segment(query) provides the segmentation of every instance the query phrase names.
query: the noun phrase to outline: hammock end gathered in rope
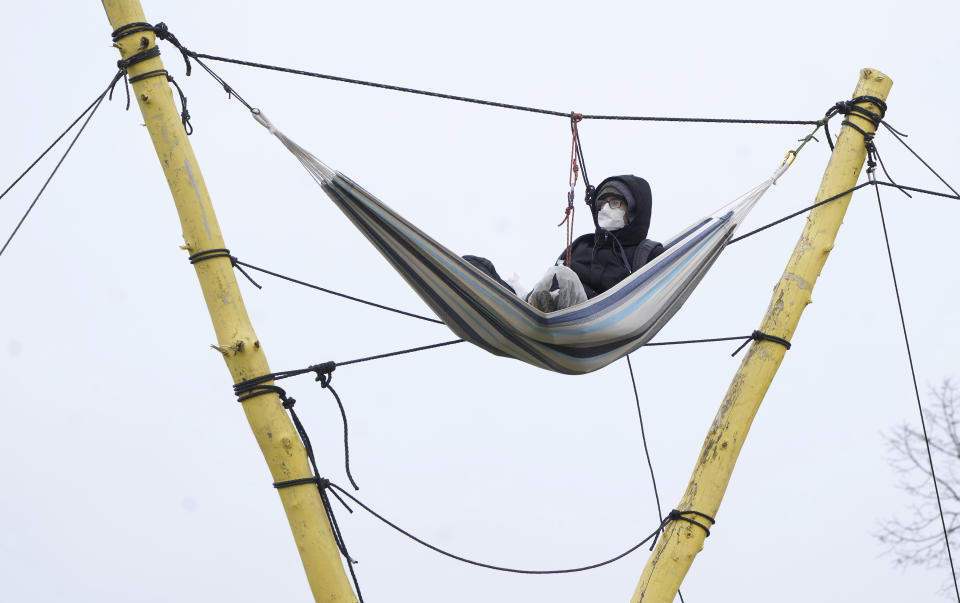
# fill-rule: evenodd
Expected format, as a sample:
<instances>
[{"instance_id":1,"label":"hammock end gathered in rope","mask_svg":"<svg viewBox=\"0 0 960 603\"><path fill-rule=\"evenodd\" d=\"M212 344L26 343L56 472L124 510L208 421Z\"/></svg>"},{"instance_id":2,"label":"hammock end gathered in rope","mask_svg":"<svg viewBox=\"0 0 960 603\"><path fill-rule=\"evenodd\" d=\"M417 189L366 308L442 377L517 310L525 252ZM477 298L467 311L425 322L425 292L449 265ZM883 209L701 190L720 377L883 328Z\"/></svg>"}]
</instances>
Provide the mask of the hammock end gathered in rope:
<instances>
[{"instance_id":1,"label":"hammock end gathered in rope","mask_svg":"<svg viewBox=\"0 0 960 603\"><path fill-rule=\"evenodd\" d=\"M255 108L251 110L251 114L255 120L263 126L273 135L279 137L280 133L272 123L259 108Z\"/></svg>"}]
</instances>

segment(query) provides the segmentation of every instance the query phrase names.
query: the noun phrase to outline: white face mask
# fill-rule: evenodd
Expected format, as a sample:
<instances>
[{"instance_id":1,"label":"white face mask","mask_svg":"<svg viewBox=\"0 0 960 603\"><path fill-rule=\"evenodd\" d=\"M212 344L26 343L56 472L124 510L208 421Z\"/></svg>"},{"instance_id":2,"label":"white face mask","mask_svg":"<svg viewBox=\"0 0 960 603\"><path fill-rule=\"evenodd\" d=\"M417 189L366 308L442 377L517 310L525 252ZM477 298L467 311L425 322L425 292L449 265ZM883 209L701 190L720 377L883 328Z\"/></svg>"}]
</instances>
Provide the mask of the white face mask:
<instances>
[{"instance_id":1,"label":"white face mask","mask_svg":"<svg viewBox=\"0 0 960 603\"><path fill-rule=\"evenodd\" d=\"M612 209L609 204L604 204L598 213L597 220L598 225L602 228L609 231L619 229L625 226L625 209Z\"/></svg>"}]
</instances>

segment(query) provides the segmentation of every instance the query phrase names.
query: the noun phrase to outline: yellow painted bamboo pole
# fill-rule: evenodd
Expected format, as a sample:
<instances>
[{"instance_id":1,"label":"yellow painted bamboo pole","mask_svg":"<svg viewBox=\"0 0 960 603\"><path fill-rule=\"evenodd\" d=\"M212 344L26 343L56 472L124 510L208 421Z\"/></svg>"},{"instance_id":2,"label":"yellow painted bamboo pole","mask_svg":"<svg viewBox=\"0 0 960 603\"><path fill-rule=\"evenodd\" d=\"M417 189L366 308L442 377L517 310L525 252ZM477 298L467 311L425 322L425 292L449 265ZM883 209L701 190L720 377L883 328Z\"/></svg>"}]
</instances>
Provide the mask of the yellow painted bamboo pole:
<instances>
[{"instance_id":1,"label":"yellow painted bamboo pole","mask_svg":"<svg viewBox=\"0 0 960 603\"><path fill-rule=\"evenodd\" d=\"M226 247L198 164L181 122L169 84L164 77L151 77L134 83L132 87L173 197L181 222L186 249L190 254ZM250 323L229 258L221 257L196 263L194 267L214 326L218 347L223 355L234 383L271 372L262 347ZM278 490L315 599L348 603L357 601L349 583L317 488L312 483ZM311 471L304 448L291 421L276 394L255 397L243 403L242 407L275 482L310 477ZM113 30L128 24L146 21L139 0L102 0ZM134 33L121 38L116 45L124 59L153 47L156 42L152 31ZM130 66L129 76L163 69L162 60L158 56Z\"/></svg>"},{"instance_id":2,"label":"yellow painted bamboo pole","mask_svg":"<svg viewBox=\"0 0 960 603\"><path fill-rule=\"evenodd\" d=\"M758 408L784 357L785 347L770 341L757 341L752 344L733 379L707 435L687 489L677 509L681 511L693 510L715 517L728 484L737 458ZM764 333L791 340L805 306L811 303L811 292L831 250L853 193L813 210L783 274L776 288L760 329ZM697 553L702 549L706 535L701 528L684 521L672 521L667 527L647 563L632 598L631 603L669 603L673 600ZM866 157L863 134L848 126L842 127L816 197L818 202L855 186ZM885 100L893 82L878 70L862 69L853 97L870 96ZM846 118L868 132L874 132L874 124L852 113ZM865 101L859 105L876 114L878 108ZM707 520L692 516L697 521L709 525Z\"/></svg>"}]
</instances>

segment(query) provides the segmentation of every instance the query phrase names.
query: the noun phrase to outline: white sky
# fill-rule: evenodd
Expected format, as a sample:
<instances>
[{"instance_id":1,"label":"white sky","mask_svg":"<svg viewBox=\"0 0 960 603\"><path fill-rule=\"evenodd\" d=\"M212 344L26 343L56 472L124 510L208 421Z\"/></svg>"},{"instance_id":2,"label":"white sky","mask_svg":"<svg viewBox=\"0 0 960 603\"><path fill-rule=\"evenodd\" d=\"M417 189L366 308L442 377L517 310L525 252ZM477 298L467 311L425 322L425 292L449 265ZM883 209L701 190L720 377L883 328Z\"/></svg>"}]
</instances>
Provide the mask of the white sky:
<instances>
[{"instance_id":1,"label":"white sky","mask_svg":"<svg viewBox=\"0 0 960 603\"><path fill-rule=\"evenodd\" d=\"M104 105L0 263L0 370L5 428L0 443L0 599L11 601L309 600L310 593L278 496L230 386L193 271L186 260L174 207L137 109L125 113L120 95ZM860 67L875 67L894 79L887 119L956 186L957 4L922 0L908 3L572 3L358 3L146 2L148 20L166 22L185 45L195 50L500 101L591 113L817 119L835 101L850 98ZM352 466L364 502L438 546L490 563L536 568L575 567L618 554L654 529L656 514L625 360L586 377L556 375L461 345L337 370L334 381L350 416ZM910 510L888 465L881 432L917 416L873 193L858 192L787 357L754 423L711 535L683 585L686 601L936 600L947 571L895 570L871 535L881 519ZM563 120L214 64L215 69L290 136L369 189L454 250L489 256L501 271L532 283L559 252L569 144L568 124ZM429 312L278 144L200 70L187 79L178 53L163 44L164 62L188 95L196 133L191 137L230 249L243 260L345 292L418 312ZM809 128L585 122L581 134L592 181L619 172L645 176L654 190L653 238L664 238L764 179ZM11 5L0 42L6 119L0 179L4 188L105 85L116 69L108 22L98 2ZM460 565L406 540L363 513L337 512L368 601L628 601L646 561L646 550L592 573L553 577L513 576ZM445 328L359 306L264 277L262 293L241 281L251 318L275 371L451 339ZM960 326L954 306L960 284L950 264L958 202L883 192L921 388L957 374ZM729 344L642 349L633 356L663 507L679 502L705 434L738 363ZM803 223L796 220L729 249L658 340L746 334L757 327ZM297 399L325 474L344 486L340 418L330 395L306 377L282 384ZM829 153L823 141L804 150L794 167L758 206L746 227L754 227L811 203ZM933 188L938 184L887 134L876 140L890 173L901 183ZM50 161L0 202L0 232L5 238L53 166ZM578 233L590 222L581 208Z\"/></svg>"}]
</instances>

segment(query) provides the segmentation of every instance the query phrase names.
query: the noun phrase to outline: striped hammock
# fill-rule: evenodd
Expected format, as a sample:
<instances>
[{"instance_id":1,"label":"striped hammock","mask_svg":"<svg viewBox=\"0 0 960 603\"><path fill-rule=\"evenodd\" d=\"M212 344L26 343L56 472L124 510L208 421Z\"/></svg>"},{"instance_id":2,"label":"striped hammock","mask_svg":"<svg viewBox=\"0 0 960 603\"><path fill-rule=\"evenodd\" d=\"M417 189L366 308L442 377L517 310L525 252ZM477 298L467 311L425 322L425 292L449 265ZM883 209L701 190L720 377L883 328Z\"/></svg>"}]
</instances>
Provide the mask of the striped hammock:
<instances>
[{"instance_id":1,"label":"striped hammock","mask_svg":"<svg viewBox=\"0 0 960 603\"><path fill-rule=\"evenodd\" d=\"M579 305L549 313L539 311L439 243L341 173L336 172L277 130L261 112L254 110L254 118L276 136L301 163L333 201L438 316L458 336L494 354L514 358L545 369L566 374L584 374L601 368L646 344L681 307L719 255L747 213L790 165L785 161L771 177L723 208L699 221L664 243L663 253L611 289Z\"/></svg>"}]
</instances>

